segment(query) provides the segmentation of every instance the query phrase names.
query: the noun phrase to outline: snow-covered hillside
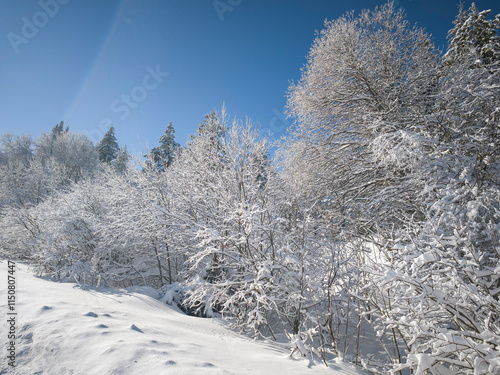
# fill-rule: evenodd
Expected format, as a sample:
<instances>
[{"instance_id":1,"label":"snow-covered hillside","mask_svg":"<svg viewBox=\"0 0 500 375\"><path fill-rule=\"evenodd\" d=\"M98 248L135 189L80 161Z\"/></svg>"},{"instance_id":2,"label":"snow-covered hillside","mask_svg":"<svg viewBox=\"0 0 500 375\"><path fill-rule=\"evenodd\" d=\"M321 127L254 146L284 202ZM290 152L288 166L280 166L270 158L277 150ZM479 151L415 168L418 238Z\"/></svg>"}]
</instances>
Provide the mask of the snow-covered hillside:
<instances>
[{"instance_id":1,"label":"snow-covered hillside","mask_svg":"<svg viewBox=\"0 0 500 375\"><path fill-rule=\"evenodd\" d=\"M91 288L84 290L76 284L53 282L33 276L26 266L17 264L16 274L16 365L15 369L7 365L7 337L8 333L7 312L7 261L0 261L2 321L0 325L0 336L2 344L0 374L49 374L98 375L113 374L312 374L361 374L354 366L342 363L332 363L328 368L320 363L312 366L307 360L299 361L290 358L286 350L269 343L257 342L241 336L224 327L219 320L189 317L174 308L158 301L155 289L131 288L120 290Z\"/></svg>"}]
</instances>

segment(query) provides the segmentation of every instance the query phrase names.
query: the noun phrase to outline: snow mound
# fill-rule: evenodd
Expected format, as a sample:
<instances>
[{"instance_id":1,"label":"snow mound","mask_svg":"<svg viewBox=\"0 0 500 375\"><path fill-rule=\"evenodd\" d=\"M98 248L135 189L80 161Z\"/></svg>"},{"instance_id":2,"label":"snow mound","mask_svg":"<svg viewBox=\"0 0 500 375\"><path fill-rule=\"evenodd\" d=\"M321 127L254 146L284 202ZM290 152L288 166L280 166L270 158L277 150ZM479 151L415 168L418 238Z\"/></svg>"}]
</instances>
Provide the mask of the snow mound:
<instances>
[{"instance_id":1,"label":"snow mound","mask_svg":"<svg viewBox=\"0 0 500 375\"><path fill-rule=\"evenodd\" d=\"M202 319L184 315L175 308L153 298L158 293L146 288L132 288L122 290L104 289L82 289L76 284L58 283L35 277L28 270L26 266L19 265L16 274L16 309L17 313L16 340L16 368L9 367L3 357L0 363L0 374L24 375L28 374L49 375L164 374L331 374L362 374L360 370L349 364L333 363L329 368L319 363L311 368L309 361L290 359L289 352L274 345L250 340L227 329L217 319ZM0 341L7 347L7 325L4 321L0 326ZM7 261L0 261L0 280L7 280ZM3 286L0 291L0 301L7 301L7 290ZM2 350L4 358L8 350Z\"/></svg>"}]
</instances>

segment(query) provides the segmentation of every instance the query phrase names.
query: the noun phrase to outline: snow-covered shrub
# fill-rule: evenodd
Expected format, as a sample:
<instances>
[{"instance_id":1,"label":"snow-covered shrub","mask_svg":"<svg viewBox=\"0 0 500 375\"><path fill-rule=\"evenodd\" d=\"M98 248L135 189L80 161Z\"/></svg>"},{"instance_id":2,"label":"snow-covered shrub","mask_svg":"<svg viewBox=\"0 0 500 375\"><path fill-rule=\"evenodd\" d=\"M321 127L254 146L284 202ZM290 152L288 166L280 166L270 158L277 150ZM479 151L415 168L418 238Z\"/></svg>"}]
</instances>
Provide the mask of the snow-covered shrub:
<instances>
[{"instance_id":1,"label":"snow-covered shrub","mask_svg":"<svg viewBox=\"0 0 500 375\"><path fill-rule=\"evenodd\" d=\"M297 123L292 136L284 142L284 174L289 184L297 186L309 202L318 202L333 236L351 250L350 263L356 276L346 286L343 307L354 302L357 316L374 329L394 371L405 368L421 373L498 373L499 305L499 175L500 40L498 36L499 16L491 21L485 19L489 12L478 12L474 4L468 12L461 11L450 34L450 48L440 62L428 36L417 28L409 28L401 13L394 11L392 2L371 12L364 12L357 18L350 15L328 23L313 45L300 81L290 87L288 106ZM364 363L370 366L366 353L362 353Z\"/></svg>"}]
</instances>

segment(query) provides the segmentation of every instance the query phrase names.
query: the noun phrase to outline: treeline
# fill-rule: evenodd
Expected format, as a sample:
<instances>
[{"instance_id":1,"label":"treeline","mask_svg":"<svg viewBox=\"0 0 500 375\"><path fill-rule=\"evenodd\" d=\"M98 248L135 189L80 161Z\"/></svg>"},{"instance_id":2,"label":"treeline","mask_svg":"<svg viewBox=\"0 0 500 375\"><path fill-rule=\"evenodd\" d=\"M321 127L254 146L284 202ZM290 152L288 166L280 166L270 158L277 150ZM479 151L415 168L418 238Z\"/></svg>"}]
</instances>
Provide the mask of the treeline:
<instances>
[{"instance_id":1,"label":"treeline","mask_svg":"<svg viewBox=\"0 0 500 375\"><path fill-rule=\"evenodd\" d=\"M176 143L172 123L139 168L131 163L108 133L96 148L86 137L57 129L34 142L25 136L4 136L0 152L1 251L4 256L29 261L39 274L86 284L112 286L149 285L161 288L188 311L206 316L224 315L239 329L289 343L293 356L326 361L332 354L354 362L375 373L412 371L417 374L500 374L500 187L499 158L500 108L500 15L492 20L473 5L467 10L461 9L449 34L449 46L444 56L437 52L429 36L420 28L409 26L402 13L389 3L374 10L329 21L312 46L302 77L288 91L288 109L296 123L273 156L252 123L228 122L225 110L208 114L185 148Z\"/></svg>"},{"instance_id":2,"label":"treeline","mask_svg":"<svg viewBox=\"0 0 500 375\"><path fill-rule=\"evenodd\" d=\"M129 161L130 157L125 147L119 149L114 132L114 127L110 128L101 141L96 146L83 134L73 133L61 122L52 128L51 132L41 134L36 140L30 135L2 134L0 138L0 210L25 208L38 204L56 192L71 189L71 185L94 176L101 170L100 160L109 164L119 173L124 172Z\"/></svg>"}]
</instances>

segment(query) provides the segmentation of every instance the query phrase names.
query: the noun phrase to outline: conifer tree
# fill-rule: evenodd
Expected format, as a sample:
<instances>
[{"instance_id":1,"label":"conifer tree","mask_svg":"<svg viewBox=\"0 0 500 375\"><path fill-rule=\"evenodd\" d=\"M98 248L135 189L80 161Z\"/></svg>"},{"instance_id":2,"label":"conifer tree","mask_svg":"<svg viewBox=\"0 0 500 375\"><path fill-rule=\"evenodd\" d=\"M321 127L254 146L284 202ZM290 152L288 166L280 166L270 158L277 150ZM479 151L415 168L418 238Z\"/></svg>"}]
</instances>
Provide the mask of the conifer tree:
<instances>
[{"instance_id":1,"label":"conifer tree","mask_svg":"<svg viewBox=\"0 0 500 375\"><path fill-rule=\"evenodd\" d=\"M61 123L55 125L52 129L52 132L53 138L57 138L56 137L61 135L64 133L68 133L69 129L68 125L65 130L64 127L64 121L59 122Z\"/></svg>"},{"instance_id":2,"label":"conifer tree","mask_svg":"<svg viewBox=\"0 0 500 375\"><path fill-rule=\"evenodd\" d=\"M118 173L124 173L127 171L128 165L129 159L130 161L130 156L127 150L127 146L123 146L125 147L120 148L117 153L116 159L114 159L112 163L115 169Z\"/></svg>"},{"instance_id":3,"label":"conifer tree","mask_svg":"<svg viewBox=\"0 0 500 375\"><path fill-rule=\"evenodd\" d=\"M471 65L468 67L478 67L485 64L489 64L500 60L500 38L497 31L500 27L500 14L496 15L494 19L487 19L490 12L489 10L479 11L473 2L471 7L466 11L461 8L457 17L454 22L454 27L449 31L448 36L450 45L445 56L445 63L452 63L452 61L459 59L468 59Z\"/></svg>"},{"instance_id":4,"label":"conifer tree","mask_svg":"<svg viewBox=\"0 0 500 375\"><path fill-rule=\"evenodd\" d=\"M152 161L160 171L164 171L164 169L169 167L172 163L174 161L175 155L180 146L175 140L175 130L171 122L170 122L159 141L160 145L152 149L150 153L150 157Z\"/></svg>"},{"instance_id":5,"label":"conifer tree","mask_svg":"<svg viewBox=\"0 0 500 375\"><path fill-rule=\"evenodd\" d=\"M118 155L119 147L115 135L113 126L111 126L104 136L102 140L97 144L96 148L99 154L99 159L104 162L109 163L113 160L117 158L117 153Z\"/></svg>"}]
</instances>

